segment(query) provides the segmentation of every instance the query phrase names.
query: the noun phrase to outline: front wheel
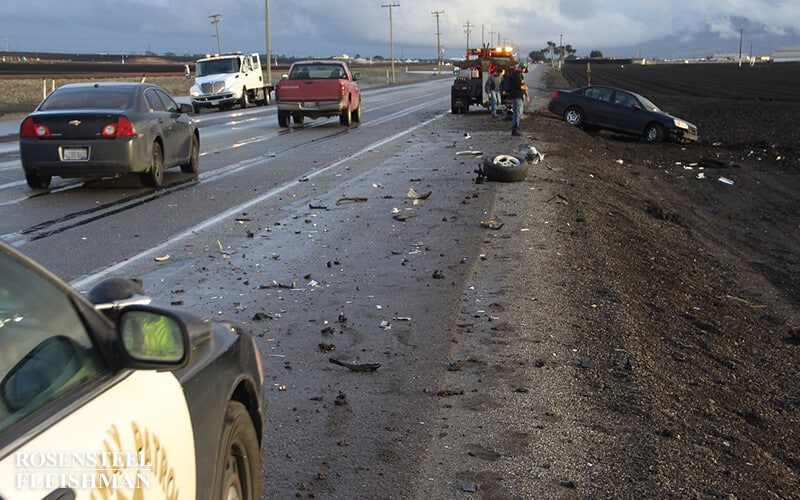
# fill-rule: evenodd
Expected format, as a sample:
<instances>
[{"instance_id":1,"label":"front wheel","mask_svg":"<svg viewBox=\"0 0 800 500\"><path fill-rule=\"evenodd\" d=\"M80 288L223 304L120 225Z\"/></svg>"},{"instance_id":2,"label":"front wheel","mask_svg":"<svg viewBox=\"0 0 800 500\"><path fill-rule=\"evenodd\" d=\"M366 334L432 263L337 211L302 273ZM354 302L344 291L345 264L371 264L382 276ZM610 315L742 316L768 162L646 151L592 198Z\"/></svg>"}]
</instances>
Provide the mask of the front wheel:
<instances>
[{"instance_id":1,"label":"front wheel","mask_svg":"<svg viewBox=\"0 0 800 500\"><path fill-rule=\"evenodd\" d=\"M261 500L261 482L260 478L261 460L260 448L254 427L246 408L240 402L231 401L227 406L217 462L214 498L248 500Z\"/></svg>"},{"instance_id":2,"label":"front wheel","mask_svg":"<svg viewBox=\"0 0 800 500\"><path fill-rule=\"evenodd\" d=\"M142 173L141 176L142 182L149 187L160 188L163 184L164 172L163 157L160 143L157 142L153 144L151 162L149 170Z\"/></svg>"},{"instance_id":3,"label":"front wheel","mask_svg":"<svg viewBox=\"0 0 800 500\"><path fill-rule=\"evenodd\" d=\"M564 114L564 118L565 122L573 126L577 127L583 125L584 121L584 113L579 107L572 106L567 108Z\"/></svg>"},{"instance_id":4,"label":"front wheel","mask_svg":"<svg viewBox=\"0 0 800 500\"><path fill-rule=\"evenodd\" d=\"M242 95L239 102L241 109L245 109L248 107L249 103L249 98L247 89L246 88L242 90Z\"/></svg>"},{"instance_id":5,"label":"front wheel","mask_svg":"<svg viewBox=\"0 0 800 500\"><path fill-rule=\"evenodd\" d=\"M644 138L645 142L649 143L653 143L662 142L664 137L664 129L662 125L657 123L650 123L646 128L644 134Z\"/></svg>"}]
</instances>

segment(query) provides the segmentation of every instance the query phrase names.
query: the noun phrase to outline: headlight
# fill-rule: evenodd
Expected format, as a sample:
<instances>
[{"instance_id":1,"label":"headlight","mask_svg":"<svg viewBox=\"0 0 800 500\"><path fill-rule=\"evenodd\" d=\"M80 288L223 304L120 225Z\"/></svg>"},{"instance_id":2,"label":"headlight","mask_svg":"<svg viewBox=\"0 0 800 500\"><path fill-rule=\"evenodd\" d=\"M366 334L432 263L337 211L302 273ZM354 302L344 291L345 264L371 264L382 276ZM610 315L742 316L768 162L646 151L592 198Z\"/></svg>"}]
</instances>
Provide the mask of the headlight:
<instances>
[{"instance_id":1,"label":"headlight","mask_svg":"<svg viewBox=\"0 0 800 500\"><path fill-rule=\"evenodd\" d=\"M195 90L191 90L190 93L191 96L194 97L198 97L200 94L200 92Z\"/></svg>"},{"instance_id":2,"label":"headlight","mask_svg":"<svg viewBox=\"0 0 800 500\"><path fill-rule=\"evenodd\" d=\"M674 124L677 128L686 129L686 130L690 129L690 127L688 123L682 120L678 119L674 119Z\"/></svg>"}]
</instances>

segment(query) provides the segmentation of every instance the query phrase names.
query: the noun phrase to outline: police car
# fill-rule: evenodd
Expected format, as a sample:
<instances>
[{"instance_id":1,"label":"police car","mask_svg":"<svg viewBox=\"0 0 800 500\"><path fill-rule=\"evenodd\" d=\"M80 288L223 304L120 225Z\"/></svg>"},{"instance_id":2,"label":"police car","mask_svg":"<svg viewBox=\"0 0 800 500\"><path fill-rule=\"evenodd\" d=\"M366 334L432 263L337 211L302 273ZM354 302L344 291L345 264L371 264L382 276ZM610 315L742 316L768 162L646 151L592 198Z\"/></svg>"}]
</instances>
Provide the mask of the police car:
<instances>
[{"instance_id":1,"label":"police car","mask_svg":"<svg viewBox=\"0 0 800 500\"><path fill-rule=\"evenodd\" d=\"M263 442L265 409L261 358L251 335L230 323L206 320L176 309L153 306L129 280L110 279L83 296L28 258L0 242L0 499L57 498L158 498L181 499L208 498L261 499L261 447Z\"/></svg>"}]
</instances>

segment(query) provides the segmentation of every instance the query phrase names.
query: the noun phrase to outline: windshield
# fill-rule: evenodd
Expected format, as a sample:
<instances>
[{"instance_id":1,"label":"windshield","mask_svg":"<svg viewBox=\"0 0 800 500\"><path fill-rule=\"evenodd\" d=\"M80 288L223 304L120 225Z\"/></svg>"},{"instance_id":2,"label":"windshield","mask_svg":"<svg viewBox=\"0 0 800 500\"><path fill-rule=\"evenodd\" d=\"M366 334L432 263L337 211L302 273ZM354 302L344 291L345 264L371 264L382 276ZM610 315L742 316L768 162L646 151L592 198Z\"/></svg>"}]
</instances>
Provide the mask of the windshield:
<instances>
[{"instance_id":1,"label":"windshield","mask_svg":"<svg viewBox=\"0 0 800 500\"><path fill-rule=\"evenodd\" d=\"M661 110L656 105L646 98L642 96L638 96L641 102L647 110L653 111L656 112L660 112Z\"/></svg>"},{"instance_id":2,"label":"windshield","mask_svg":"<svg viewBox=\"0 0 800 500\"><path fill-rule=\"evenodd\" d=\"M225 58L200 61L196 62L196 75L199 77L215 74L238 73L240 69L240 63L239 58L234 57L232 58Z\"/></svg>"}]
</instances>

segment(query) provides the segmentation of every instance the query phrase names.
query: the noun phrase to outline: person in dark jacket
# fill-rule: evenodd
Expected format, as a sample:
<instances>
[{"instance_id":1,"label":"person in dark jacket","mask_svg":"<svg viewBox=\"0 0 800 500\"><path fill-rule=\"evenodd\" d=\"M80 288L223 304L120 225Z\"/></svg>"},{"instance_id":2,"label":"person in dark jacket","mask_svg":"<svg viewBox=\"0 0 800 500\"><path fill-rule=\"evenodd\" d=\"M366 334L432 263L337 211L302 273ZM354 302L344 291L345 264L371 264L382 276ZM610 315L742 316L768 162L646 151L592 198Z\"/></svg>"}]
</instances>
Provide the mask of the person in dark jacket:
<instances>
[{"instance_id":1,"label":"person in dark jacket","mask_svg":"<svg viewBox=\"0 0 800 500\"><path fill-rule=\"evenodd\" d=\"M512 136L519 136L523 135L519 131L520 118L523 113L525 100L530 101L526 84L524 78L524 72L527 72L527 63L520 62L510 76L510 97L512 104Z\"/></svg>"}]
</instances>

